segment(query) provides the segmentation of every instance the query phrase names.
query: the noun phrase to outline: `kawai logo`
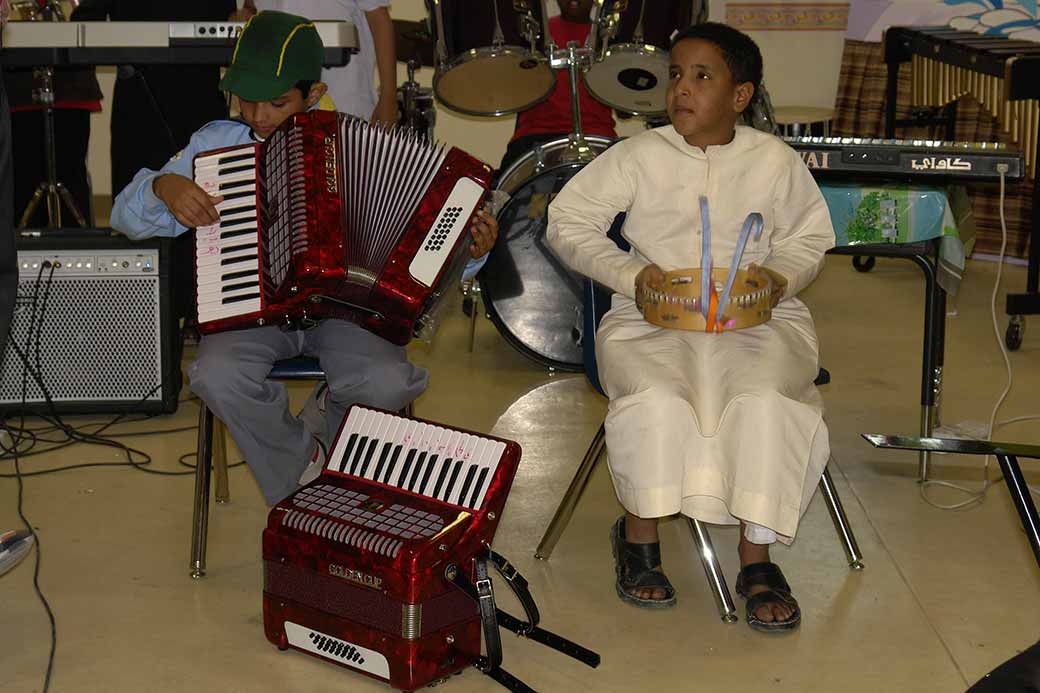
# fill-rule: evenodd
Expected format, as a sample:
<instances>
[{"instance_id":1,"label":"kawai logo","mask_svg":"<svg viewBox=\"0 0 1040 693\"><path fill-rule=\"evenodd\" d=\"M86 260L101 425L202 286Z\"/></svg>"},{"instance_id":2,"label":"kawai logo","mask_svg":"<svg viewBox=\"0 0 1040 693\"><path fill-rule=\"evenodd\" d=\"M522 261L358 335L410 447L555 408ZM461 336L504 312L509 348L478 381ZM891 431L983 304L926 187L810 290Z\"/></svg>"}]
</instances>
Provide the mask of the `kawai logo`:
<instances>
[{"instance_id":1,"label":"kawai logo","mask_svg":"<svg viewBox=\"0 0 1040 693\"><path fill-rule=\"evenodd\" d=\"M829 169L830 165L829 160L830 152L809 151L801 151L800 155L804 163L810 170L819 169Z\"/></svg>"}]
</instances>

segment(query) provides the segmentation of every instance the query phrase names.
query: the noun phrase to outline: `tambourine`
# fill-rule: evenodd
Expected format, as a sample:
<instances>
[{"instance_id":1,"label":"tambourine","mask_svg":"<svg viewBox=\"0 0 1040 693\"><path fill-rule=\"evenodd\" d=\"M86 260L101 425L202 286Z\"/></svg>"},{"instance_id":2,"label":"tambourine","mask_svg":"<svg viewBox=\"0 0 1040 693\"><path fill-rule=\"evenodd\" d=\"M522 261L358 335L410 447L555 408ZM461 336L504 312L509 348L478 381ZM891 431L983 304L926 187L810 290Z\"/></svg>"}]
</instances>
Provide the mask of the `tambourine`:
<instances>
[{"instance_id":1,"label":"tambourine","mask_svg":"<svg viewBox=\"0 0 1040 693\"><path fill-rule=\"evenodd\" d=\"M745 247L751 238L760 239L764 222L761 214L754 212L748 214L739 235L730 267L714 269L711 251L711 229L707 197L701 196L699 200L702 226L701 258L709 269L694 268L666 272L663 288L643 288L637 296L637 305L648 322L663 327L695 331L718 332L747 328L764 323L770 319L774 281L767 272L738 269Z\"/></svg>"},{"instance_id":2,"label":"tambourine","mask_svg":"<svg viewBox=\"0 0 1040 693\"><path fill-rule=\"evenodd\" d=\"M649 288L642 292L638 303L645 319L652 324L662 327L695 331L719 332L754 327L771 319L771 300L775 283L766 272L751 273L746 270L737 270L731 293L721 315L718 314L719 302L729 270L719 268L711 273L711 289L707 297L707 312L702 294L702 269L684 269L665 273L664 287L660 289Z\"/></svg>"}]
</instances>

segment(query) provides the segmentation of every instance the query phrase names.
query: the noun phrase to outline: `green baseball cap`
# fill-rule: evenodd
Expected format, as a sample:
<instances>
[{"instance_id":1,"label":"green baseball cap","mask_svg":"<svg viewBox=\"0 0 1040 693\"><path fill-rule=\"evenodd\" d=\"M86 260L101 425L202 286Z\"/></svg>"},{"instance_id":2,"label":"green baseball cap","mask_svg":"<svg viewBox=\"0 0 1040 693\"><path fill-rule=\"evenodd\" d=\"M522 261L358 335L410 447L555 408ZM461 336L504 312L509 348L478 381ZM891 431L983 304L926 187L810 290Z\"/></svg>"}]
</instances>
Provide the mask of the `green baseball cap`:
<instances>
[{"instance_id":1,"label":"green baseball cap","mask_svg":"<svg viewBox=\"0 0 1040 693\"><path fill-rule=\"evenodd\" d=\"M320 79L323 60L323 45L314 24L306 18L277 11L262 11L248 20L237 40L231 65L227 69L220 84L221 88L249 101L269 101L283 94L299 81L315 81Z\"/></svg>"}]
</instances>

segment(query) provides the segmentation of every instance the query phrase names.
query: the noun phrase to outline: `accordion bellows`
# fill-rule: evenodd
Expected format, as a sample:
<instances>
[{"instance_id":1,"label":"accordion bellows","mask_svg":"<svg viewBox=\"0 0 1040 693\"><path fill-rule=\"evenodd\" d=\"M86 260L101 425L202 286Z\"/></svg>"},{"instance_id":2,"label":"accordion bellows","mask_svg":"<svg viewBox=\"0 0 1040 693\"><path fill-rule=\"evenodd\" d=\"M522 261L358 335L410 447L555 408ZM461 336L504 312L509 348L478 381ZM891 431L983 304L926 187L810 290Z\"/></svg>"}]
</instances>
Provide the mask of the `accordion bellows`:
<instances>
[{"instance_id":1,"label":"accordion bellows","mask_svg":"<svg viewBox=\"0 0 1040 693\"><path fill-rule=\"evenodd\" d=\"M404 344L416 333L445 289L458 279L466 262L470 221L490 183L491 168L456 148L445 148L407 130L378 128L340 113L313 111L293 115L264 142L201 152L194 160L194 181L210 194L222 196L218 223L196 229L196 281L199 331L205 333L334 317L352 320L395 343Z\"/></svg>"}]
</instances>

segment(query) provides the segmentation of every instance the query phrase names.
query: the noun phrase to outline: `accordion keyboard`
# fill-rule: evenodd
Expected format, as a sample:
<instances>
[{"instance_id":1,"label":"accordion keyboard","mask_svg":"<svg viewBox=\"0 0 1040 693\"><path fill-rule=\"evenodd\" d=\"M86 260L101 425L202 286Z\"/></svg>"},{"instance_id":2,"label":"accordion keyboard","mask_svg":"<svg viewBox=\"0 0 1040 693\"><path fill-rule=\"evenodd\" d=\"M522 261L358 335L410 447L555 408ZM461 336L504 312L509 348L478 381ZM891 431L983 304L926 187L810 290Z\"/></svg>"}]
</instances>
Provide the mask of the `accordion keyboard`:
<instances>
[{"instance_id":1,"label":"accordion keyboard","mask_svg":"<svg viewBox=\"0 0 1040 693\"><path fill-rule=\"evenodd\" d=\"M196 229L197 285L197 302L200 323L261 310L261 267L258 252L258 216L256 188L256 145L247 145L239 148L224 150L209 156L197 158L195 162L195 182L212 196L223 196L224 200L216 205L220 219L217 223Z\"/></svg>"},{"instance_id":2,"label":"accordion keyboard","mask_svg":"<svg viewBox=\"0 0 1040 693\"><path fill-rule=\"evenodd\" d=\"M506 443L386 413L354 406L345 420L325 470L343 473L402 489L430 498L469 509L481 509L498 464L506 448Z\"/></svg>"}]
</instances>

